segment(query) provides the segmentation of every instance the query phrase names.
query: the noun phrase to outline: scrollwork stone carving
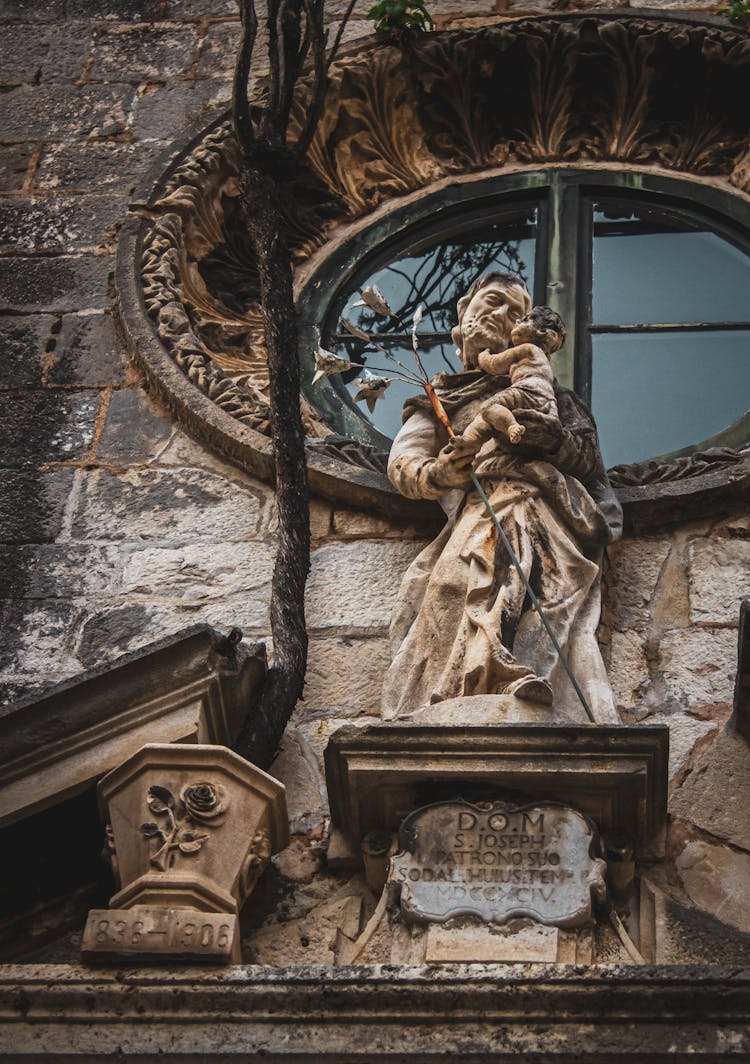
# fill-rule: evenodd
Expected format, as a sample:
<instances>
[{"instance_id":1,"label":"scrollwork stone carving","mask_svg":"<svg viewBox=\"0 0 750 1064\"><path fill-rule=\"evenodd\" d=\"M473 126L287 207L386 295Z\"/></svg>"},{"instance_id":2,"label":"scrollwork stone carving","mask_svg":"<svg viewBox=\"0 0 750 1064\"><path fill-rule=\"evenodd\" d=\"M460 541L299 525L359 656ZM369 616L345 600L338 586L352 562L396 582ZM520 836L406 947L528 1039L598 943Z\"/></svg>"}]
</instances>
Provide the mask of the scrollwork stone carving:
<instances>
[{"instance_id":1,"label":"scrollwork stone carving","mask_svg":"<svg viewBox=\"0 0 750 1064\"><path fill-rule=\"evenodd\" d=\"M286 217L286 236L298 269L345 226L388 201L449 178L490 168L579 164L630 165L710 179L725 190L750 191L750 124L745 103L750 85L750 38L727 24L681 16L639 17L574 14L527 18L474 30L429 34L402 47L371 39L351 48L332 66L328 103L304 167L281 191ZM119 282L121 290L140 288L155 340L194 387L237 424L237 447L226 445L227 428L219 446L236 461L248 446L264 450L269 425L268 384L256 268L239 220L236 146L227 119L201 134L164 181L146 209L130 246L141 248L138 284ZM309 453L340 462L342 480L355 466L380 476L381 462L355 444L333 444L323 417L303 397L302 406L307 432L314 443ZM133 343L167 402L173 393L143 343ZM685 471L671 463L648 481L682 479ZM141 311L136 297L123 299L126 329ZM203 414L196 413L197 431L212 439ZM303 113L304 85L295 107ZM328 468L323 490L331 490ZM268 475L261 461L254 471Z\"/></svg>"}]
</instances>

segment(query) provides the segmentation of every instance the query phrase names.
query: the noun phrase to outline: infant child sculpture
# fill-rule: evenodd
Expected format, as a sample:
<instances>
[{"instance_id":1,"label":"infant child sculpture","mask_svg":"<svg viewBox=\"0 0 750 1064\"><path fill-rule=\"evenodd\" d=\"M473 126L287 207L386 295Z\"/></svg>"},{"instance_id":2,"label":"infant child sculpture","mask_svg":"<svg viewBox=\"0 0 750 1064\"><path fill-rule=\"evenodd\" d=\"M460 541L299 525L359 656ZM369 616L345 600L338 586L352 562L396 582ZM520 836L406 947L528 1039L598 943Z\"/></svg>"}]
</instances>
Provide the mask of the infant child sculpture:
<instances>
[{"instance_id":1,"label":"infant child sculpture","mask_svg":"<svg viewBox=\"0 0 750 1064\"><path fill-rule=\"evenodd\" d=\"M554 391L554 376L549 360L550 355L560 349L565 339L564 325L559 315L548 307L536 307L513 327L509 335L513 346L503 352L495 353L485 350L478 355L478 364L480 369L493 376L509 376L511 385L483 405L478 414L463 433L453 438L453 447L466 449L476 453L481 445L493 436L495 430L502 432L513 445L520 442L527 429L514 418L513 410L534 409L556 418L558 414Z\"/></svg>"},{"instance_id":2,"label":"infant child sculpture","mask_svg":"<svg viewBox=\"0 0 750 1064\"><path fill-rule=\"evenodd\" d=\"M555 707L555 717L585 723L586 715L484 505L469 477L474 471L567 657L598 723L618 721L595 635L600 613L600 564L604 545L620 532L621 512L605 474L592 415L578 397L555 382L547 356L563 344L564 332L560 319L545 307L533 310L523 281L513 274L496 272L477 279L458 303L458 324L452 334L465 370L457 375L440 374L432 381L458 437L450 440L426 396L416 396L405 403L403 427L394 441L389 460L389 478L409 498L438 499L450 518L442 532L413 562L403 579L391 628L394 658L383 685L383 715L387 720L450 698L484 694L511 695Z\"/></svg>"}]
</instances>

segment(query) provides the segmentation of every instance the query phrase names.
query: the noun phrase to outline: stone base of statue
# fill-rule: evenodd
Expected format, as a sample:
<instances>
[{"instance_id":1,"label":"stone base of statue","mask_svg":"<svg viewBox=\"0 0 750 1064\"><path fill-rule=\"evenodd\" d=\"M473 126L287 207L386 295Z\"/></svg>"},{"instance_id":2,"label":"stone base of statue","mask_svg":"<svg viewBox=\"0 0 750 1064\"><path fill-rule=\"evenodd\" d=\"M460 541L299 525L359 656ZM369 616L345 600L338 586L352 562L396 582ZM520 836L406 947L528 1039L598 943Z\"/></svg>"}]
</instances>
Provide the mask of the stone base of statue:
<instances>
[{"instance_id":1,"label":"stone base of statue","mask_svg":"<svg viewBox=\"0 0 750 1064\"><path fill-rule=\"evenodd\" d=\"M583 725L554 721L554 708L535 706L512 696L477 696L448 700L388 723L363 727L347 726L333 734L326 751L326 774L333 824L338 836L334 845L358 855L364 837L373 832L397 832L404 818L415 809L432 802L460 798L490 800L509 795L523 799L561 802L592 818L602 833L617 832L632 839L637 858L658 859L663 855L666 823L669 736L667 726Z\"/></svg>"},{"instance_id":2,"label":"stone base of statue","mask_svg":"<svg viewBox=\"0 0 750 1064\"><path fill-rule=\"evenodd\" d=\"M107 909L90 912L82 943L82 957L89 962L182 960L194 963L240 963L238 910L252 891L270 856L289 842L284 786L225 747L202 745L148 744L99 782L100 803L108 819L107 840L118 890Z\"/></svg>"},{"instance_id":3,"label":"stone base of statue","mask_svg":"<svg viewBox=\"0 0 750 1064\"><path fill-rule=\"evenodd\" d=\"M541 962L591 964L596 907L609 891L616 890L625 876L632 891L634 861L660 859L664 851L667 800L668 728L661 726L584 725L555 720L554 709L509 696L478 696L448 700L376 726L342 728L333 735L326 750L326 770L333 825L329 863L352 867L362 862L370 888L381 895L377 910L356 943L346 942L337 963Z\"/></svg>"}]
</instances>

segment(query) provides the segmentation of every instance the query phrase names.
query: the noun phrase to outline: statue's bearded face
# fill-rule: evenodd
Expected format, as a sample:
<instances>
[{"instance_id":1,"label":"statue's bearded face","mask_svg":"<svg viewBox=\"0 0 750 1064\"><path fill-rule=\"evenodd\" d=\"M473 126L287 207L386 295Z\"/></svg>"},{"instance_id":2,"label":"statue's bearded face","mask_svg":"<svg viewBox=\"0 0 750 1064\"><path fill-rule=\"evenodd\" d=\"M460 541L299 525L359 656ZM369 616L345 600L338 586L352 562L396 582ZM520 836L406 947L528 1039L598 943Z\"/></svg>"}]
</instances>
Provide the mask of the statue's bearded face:
<instances>
[{"instance_id":1,"label":"statue's bearded face","mask_svg":"<svg viewBox=\"0 0 750 1064\"><path fill-rule=\"evenodd\" d=\"M470 297L463 297L458 303L459 324L452 332L452 338L459 349L461 359L466 369L476 368L478 355L486 349L493 353L499 353L507 349L510 344L510 333L516 323L527 314L531 307L530 296L523 286L496 281L492 281L482 287Z\"/></svg>"}]
</instances>

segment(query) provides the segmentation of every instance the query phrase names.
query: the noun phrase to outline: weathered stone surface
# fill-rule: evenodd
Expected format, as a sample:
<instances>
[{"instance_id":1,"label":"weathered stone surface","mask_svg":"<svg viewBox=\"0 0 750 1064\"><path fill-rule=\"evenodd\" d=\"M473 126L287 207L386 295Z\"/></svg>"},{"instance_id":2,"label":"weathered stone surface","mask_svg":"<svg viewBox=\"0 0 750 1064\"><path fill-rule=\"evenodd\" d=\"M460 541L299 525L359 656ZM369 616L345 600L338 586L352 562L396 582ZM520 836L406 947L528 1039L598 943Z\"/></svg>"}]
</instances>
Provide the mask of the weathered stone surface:
<instances>
[{"instance_id":1,"label":"weathered stone surface","mask_svg":"<svg viewBox=\"0 0 750 1064\"><path fill-rule=\"evenodd\" d=\"M268 596L275 555L274 547L259 543L213 543L209 548L204 544L189 544L182 547L149 548L133 551L126 562L122 579L122 593L136 597L145 595L187 603L195 603L210 599L218 599L224 602L231 596L249 595L260 592L260 596L264 601Z\"/></svg>"},{"instance_id":2,"label":"weathered stone surface","mask_svg":"<svg viewBox=\"0 0 750 1064\"><path fill-rule=\"evenodd\" d=\"M731 539L697 540L689 549L690 600L691 622L737 623L741 600L747 596L750 585L750 542Z\"/></svg>"},{"instance_id":3,"label":"weathered stone surface","mask_svg":"<svg viewBox=\"0 0 750 1064\"><path fill-rule=\"evenodd\" d=\"M357 938L363 904L361 896L353 894L347 897L337 897L316 906L304 917L262 928L249 935L245 943L244 956L246 963L278 966L291 965L336 964L335 946L339 933L347 934L347 938Z\"/></svg>"},{"instance_id":4,"label":"weathered stone surface","mask_svg":"<svg viewBox=\"0 0 750 1064\"><path fill-rule=\"evenodd\" d=\"M499 801L486 808L458 801L437 803L410 813L399 830L399 851L392 860L388 882L399 886L401 911L409 922L442 922L458 916L474 916L486 923L502 924L514 917L527 917L544 924L573 928L590 923L592 896L601 901L605 897L604 861L589 856L593 841L593 825L572 808L543 804L516 806Z\"/></svg>"},{"instance_id":5,"label":"weathered stone surface","mask_svg":"<svg viewBox=\"0 0 750 1064\"><path fill-rule=\"evenodd\" d=\"M0 646L0 669L5 680L16 680L26 675L52 681L65 678L80 671L80 665L73 652L71 633L77 609L75 604L67 601L50 600L34 602L12 601L5 603L0 629L4 632Z\"/></svg>"},{"instance_id":6,"label":"weathered stone surface","mask_svg":"<svg viewBox=\"0 0 750 1064\"><path fill-rule=\"evenodd\" d=\"M699 840L695 840L688 843L678 856L675 863L684 887L692 902L700 908L709 912L723 922L746 932L750 932L750 907L748 903L748 885L750 881L750 854L740 853Z\"/></svg>"},{"instance_id":7,"label":"weathered stone surface","mask_svg":"<svg viewBox=\"0 0 750 1064\"><path fill-rule=\"evenodd\" d=\"M118 577L119 559L117 553L110 548L62 544L58 545L0 545L0 598L21 598L38 599L73 598L100 594L110 589Z\"/></svg>"},{"instance_id":8,"label":"weathered stone surface","mask_svg":"<svg viewBox=\"0 0 750 1064\"><path fill-rule=\"evenodd\" d=\"M398 541L363 541L354 543L339 543L327 545L313 552L307 595L307 618L309 626L322 628L340 626L362 628L387 626L403 572L424 545L421 541L402 542Z\"/></svg>"},{"instance_id":9,"label":"weathered stone surface","mask_svg":"<svg viewBox=\"0 0 750 1064\"><path fill-rule=\"evenodd\" d=\"M627 631L634 626L644 626L648 622L651 603L661 570L670 550L670 541L666 539L645 537L641 539L624 539L607 549L611 570L612 593L609 603L615 627L621 631Z\"/></svg>"},{"instance_id":10,"label":"weathered stone surface","mask_svg":"<svg viewBox=\"0 0 750 1064\"><path fill-rule=\"evenodd\" d=\"M273 777L285 784L291 834L301 834L317 826L322 822L328 811L325 785L321 768L314 753L303 734L292 723L287 728L282 739L280 750L269 771Z\"/></svg>"},{"instance_id":11,"label":"weathered stone surface","mask_svg":"<svg viewBox=\"0 0 750 1064\"><path fill-rule=\"evenodd\" d=\"M661 640L659 652L659 669L663 673L667 698L673 700L674 706L692 710L717 703L731 703L737 663L736 632L726 629L717 630L693 628L667 633Z\"/></svg>"},{"instance_id":12,"label":"weathered stone surface","mask_svg":"<svg viewBox=\"0 0 750 1064\"><path fill-rule=\"evenodd\" d=\"M386 519L362 512L346 510L336 510L333 516L333 533L342 537L373 538L383 536L391 536L407 539L420 538L420 534L412 526L406 526L401 522Z\"/></svg>"},{"instance_id":13,"label":"weathered stone surface","mask_svg":"<svg viewBox=\"0 0 750 1064\"><path fill-rule=\"evenodd\" d=\"M76 86L72 85L45 84L41 85L23 85L3 95L4 104L0 118L0 140L46 140L59 142L70 141L89 136L110 136L124 132L127 127L134 91L133 86L125 84L91 85Z\"/></svg>"},{"instance_id":14,"label":"weathered stone surface","mask_svg":"<svg viewBox=\"0 0 750 1064\"><path fill-rule=\"evenodd\" d=\"M32 144L11 144L7 145L0 145L0 191L16 191L22 188L27 175L34 148Z\"/></svg>"},{"instance_id":15,"label":"weathered stone surface","mask_svg":"<svg viewBox=\"0 0 750 1064\"><path fill-rule=\"evenodd\" d=\"M102 25L95 27L93 34L92 66L90 75L93 79L102 81L125 80L133 81L152 80L164 81L188 73L193 61L193 54L198 44L196 26L167 27L144 24L133 27L121 24L113 27Z\"/></svg>"},{"instance_id":16,"label":"weathered stone surface","mask_svg":"<svg viewBox=\"0 0 750 1064\"><path fill-rule=\"evenodd\" d=\"M658 933L658 962L664 964L718 964L747 966L750 961L750 934L743 934L712 916L690 905L684 905L670 898L666 898L664 904L665 919L661 921Z\"/></svg>"},{"instance_id":17,"label":"weathered stone surface","mask_svg":"<svg viewBox=\"0 0 750 1064\"><path fill-rule=\"evenodd\" d=\"M613 631L611 638L609 676L617 709L622 710L632 709L641 699L641 688L648 680L649 672L642 635L634 629L627 631Z\"/></svg>"},{"instance_id":18,"label":"weathered stone surface","mask_svg":"<svg viewBox=\"0 0 750 1064\"><path fill-rule=\"evenodd\" d=\"M105 662L110 662L121 655L145 646L156 639L177 632L191 624L206 619L192 611L151 604L116 604L94 610L80 622L76 638L76 654L83 668L90 668Z\"/></svg>"},{"instance_id":19,"label":"weathered stone surface","mask_svg":"<svg viewBox=\"0 0 750 1064\"><path fill-rule=\"evenodd\" d=\"M161 87L150 88L137 96L133 113L133 123L134 131L139 140L164 140L173 137L176 131L184 128L196 120L201 113L210 106L226 103L231 98L231 82L199 82L180 82Z\"/></svg>"},{"instance_id":20,"label":"weathered stone surface","mask_svg":"<svg viewBox=\"0 0 750 1064\"><path fill-rule=\"evenodd\" d=\"M158 156L163 153L167 145L159 142L145 144L124 142L108 141L48 145L42 154L34 179L34 187L48 191L90 191L94 186L98 192L115 192L130 193ZM20 145L25 151L30 152L29 146Z\"/></svg>"},{"instance_id":21,"label":"weathered stone surface","mask_svg":"<svg viewBox=\"0 0 750 1064\"><path fill-rule=\"evenodd\" d=\"M65 0L51 0L43 5L39 5L35 0L3 0L2 11L2 19L9 21L15 20L32 23L36 22L55 21L63 17L65 13Z\"/></svg>"},{"instance_id":22,"label":"weathered stone surface","mask_svg":"<svg viewBox=\"0 0 750 1064\"><path fill-rule=\"evenodd\" d=\"M14 197L0 203L0 227L3 250L32 253L69 252L93 250L106 245L107 234L124 218L126 211L126 199L119 195L82 195L73 197L48 196Z\"/></svg>"},{"instance_id":23,"label":"weathered stone surface","mask_svg":"<svg viewBox=\"0 0 750 1064\"><path fill-rule=\"evenodd\" d=\"M11 316L0 318L0 363L2 367L2 381L1 388L9 387L41 385L42 365L45 349L45 344L54 319L46 314L34 316Z\"/></svg>"},{"instance_id":24,"label":"weathered stone surface","mask_svg":"<svg viewBox=\"0 0 750 1064\"><path fill-rule=\"evenodd\" d=\"M747 813L750 808L750 751L744 739L735 733L724 732L702 756L693 770L672 800L672 815L689 821L707 832L743 849L750 851L750 820Z\"/></svg>"},{"instance_id":25,"label":"weathered stone surface","mask_svg":"<svg viewBox=\"0 0 750 1064\"><path fill-rule=\"evenodd\" d=\"M108 284L112 267L110 258L90 255L75 256L0 257L0 310L29 312L42 311L62 311L104 308L109 304Z\"/></svg>"},{"instance_id":26,"label":"weathered stone surface","mask_svg":"<svg viewBox=\"0 0 750 1064\"><path fill-rule=\"evenodd\" d=\"M256 1055L260 1046L270 1060L337 1057L349 1061L366 1053L385 1062L452 1061L473 1059L473 1064L497 1064L499 1059L562 1061L581 1060L582 1037L588 1056L654 1061L659 1059L740 1060L750 1052L749 983L746 969L735 965L710 969L606 964L573 972L569 967L488 965L475 968L396 965L359 967L356 978L348 967L280 967L264 963L207 974L173 966L159 972L97 973L77 966L54 965L9 965L0 977L5 1008L0 1029L0 1051L39 1061L48 1055L83 1061L105 1056L115 1039L103 1044L103 1032L117 1032L121 1055L148 1059L156 1045L166 1046L174 1058L191 1055L210 1062L212 1056Z\"/></svg>"},{"instance_id":27,"label":"weathered stone surface","mask_svg":"<svg viewBox=\"0 0 750 1064\"><path fill-rule=\"evenodd\" d=\"M234 63L240 36L240 25L236 22L227 22L210 25L206 34L201 41L196 72L199 78L230 80L233 74ZM260 69L267 68L268 61L265 53L259 52ZM254 75L260 71L254 68Z\"/></svg>"},{"instance_id":28,"label":"weathered stone surface","mask_svg":"<svg viewBox=\"0 0 750 1064\"><path fill-rule=\"evenodd\" d=\"M45 31L40 28L35 32L29 32L29 27L21 25L9 25L4 27L0 41L0 80L5 84L38 83L41 73L42 65L48 54L51 28Z\"/></svg>"},{"instance_id":29,"label":"weathered stone surface","mask_svg":"<svg viewBox=\"0 0 750 1064\"><path fill-rule=\"evenodd\" d=\"M719 726L714 720L700 720L679 713L667 714L654 713L643 719L643 724L663 724L669 726L669 778L672 783L678 778L688 764L697 744L715 732Z\"/></svg>"},{"instance_id":30,"label":"weathered stone surface","mask_svg":"<svg viewBox=\"0 0 750 1064\"><path fill-rule=\"evenodd\" d=\"M172 430L172 421L166 413L157 409L140 388L128 388L114 391L109 404L102 438L97 448L97 459L111 465L126 465L152 460L157 456L169 440Z\"/></svg>"},{"instance_id":31,"label":"weathered stone surface","mask_svg":"<svg viewBox=\"0 0 750 1064\"><path fill-rule=\"evenodd\" d=\"M99 394L91 392L41 391L0 393L0 467L15 468L27 466L38 467L50 461L76 460L85 457L93 439L96 417L101 400Z\"/></svg>"},{"instance_id":32,"label":"weathered stone surface","mask_svg":"<svg viewBox=\"0 0 750 1064\"><path fill-rule=\"evenodd\" d=\"M154 906L140 906L136 909L91 909L84 931L81 950L82 958L92 964L118 963L123 964L151 963L160 959L193 964L230 964L239 958L239 923L236 914L197 912L189 908L170 909Z\"/></svg>"},{"instance_id":33,"label":"weathered stone surface","mask_svg":"<svg viewBox=\"0 0 750 1064\"><path fill-rule=\"evenodd\" d=\"M239 908L252 892L272 853L284 848L289 838L283 785L224 746L215 745L149 743L101 779L97 789L111 827L107 841L109 852L116 856L117 890L110 901L110 910L91 914L84 934L83 955L96 960L100 949L104 959L136 960L150 954L164 958L190 956L196 962L224 961L240 962L238 926L200 921L203 912L237 916ZM122 938L109 933L118 916L113 910L134 908L143 918L138 928L126 917ZM211 952L190 948L195 937ZM161 921L150 909L169 909Z\"/></svg>"},{"instance_id":34,"label":"weathered stone surface","mask_svg":"<svg viewBox=\"0 0 750 1064\"><path fill-rule=\"evenodd\" d=\"M44 543L53 540L61 530L69 497L74 481L74 472L71 468L43 472L17 471L8 470L3 473L3 490L0 494L0 536L5 543Z\"/></svg>"},{"instance_id":35,"label":"weathered stone surface","mask_svg":"<svg viewBox=\"0 0 750 1064\"><path fill-rule=\"evenodd\" d=\"M257 531L269 491L259 485L253 491L203 471L133 470L119 477L98 471L89 475L85 481L73 527L74 535L85 539L162 538L192 540L209 538L217 542L250 540Z\"/></svg>"},{"instance_id":36,"label":"weathered stone surface","mask_svg":"<svg viewBox=\"0 0 750 1064\"><path fill-rule=\"evenodd\" d=\"M53 359L48 375L49 383L61 385L93 385L116 384L124 380L126 355L124 345L117 337L111 317L107 314L94 312L85 314L67 314L63 316L60 330L55 339Z\"/></svg>"},{"instance_id":37,"label":"weathered stone surface","mask_svg":"<svg viewBox=\"0 0 750 1064\"><path fill-rule=\"evenodd\" d=\"M383 676L390 662L390 646L386 638L373 638L361 639L346 637L313 639L310 642L304 693L305 706L307 710L324 706L355 706L374 712L379 710L380 694Z\"/></svg>"},{"instance_id":38,"label":"weathered stone surface","mask_svg":"<svg viewBox=\"0 0 750 1064\"><path fill-rule=\"evenodd\" d=\"M446 963L541 962L552 963L557 960L559 929L534 923L528 923L519 928L494 927L490 930L485 927L446 928L438 924L432 924L428 927L425 961L429 963ZM514 924L523 922L513 920Z\"/></svg>"}]
</instances>

